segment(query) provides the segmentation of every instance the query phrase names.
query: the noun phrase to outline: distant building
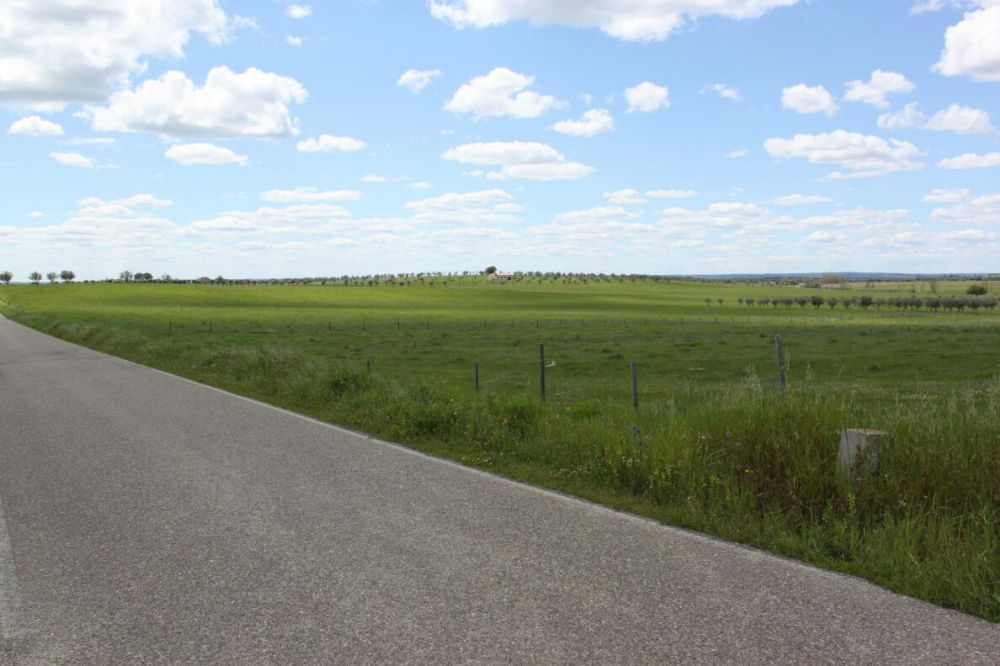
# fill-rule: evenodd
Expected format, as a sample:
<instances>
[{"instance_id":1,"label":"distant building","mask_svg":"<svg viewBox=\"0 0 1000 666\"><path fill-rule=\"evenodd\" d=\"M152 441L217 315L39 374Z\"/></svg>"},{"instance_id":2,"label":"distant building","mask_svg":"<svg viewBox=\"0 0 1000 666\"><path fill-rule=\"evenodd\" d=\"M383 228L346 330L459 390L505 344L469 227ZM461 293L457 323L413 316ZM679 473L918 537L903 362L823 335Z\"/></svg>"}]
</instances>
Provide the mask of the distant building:
<instances>
[{"instance_id":1,"label":"distant building","mask_svg":"<svg viewBox=\"0 0 1000 666\"><path fill-rule=\"evenodd\" d=\"M490 279L494 281L510 281L513 277L513 273L504 272L500 272L498 271L490 274Z\"/></svg>"}]
</instances>

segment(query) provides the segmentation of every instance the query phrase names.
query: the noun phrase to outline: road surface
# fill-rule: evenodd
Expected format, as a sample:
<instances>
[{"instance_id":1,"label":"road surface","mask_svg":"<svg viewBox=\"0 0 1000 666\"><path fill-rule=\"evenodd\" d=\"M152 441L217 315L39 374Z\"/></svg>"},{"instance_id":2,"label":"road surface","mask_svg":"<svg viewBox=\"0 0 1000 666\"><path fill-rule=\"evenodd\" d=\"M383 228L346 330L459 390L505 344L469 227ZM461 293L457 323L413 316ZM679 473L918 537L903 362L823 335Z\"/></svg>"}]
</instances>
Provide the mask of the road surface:
<instances>
[{"instance_id":1,"label":"road surface","mask_svg":"<svg viewBox=\"0 0 1000 666\"><path fill-rule=\"evenodd\" d=\"M356 663L396 662L663 663L996 663L1000 649L1000 626L891 593L866 582L580 502L432 458L51 338L0 318L0 663Z\"/></svg>"}]
</instances>

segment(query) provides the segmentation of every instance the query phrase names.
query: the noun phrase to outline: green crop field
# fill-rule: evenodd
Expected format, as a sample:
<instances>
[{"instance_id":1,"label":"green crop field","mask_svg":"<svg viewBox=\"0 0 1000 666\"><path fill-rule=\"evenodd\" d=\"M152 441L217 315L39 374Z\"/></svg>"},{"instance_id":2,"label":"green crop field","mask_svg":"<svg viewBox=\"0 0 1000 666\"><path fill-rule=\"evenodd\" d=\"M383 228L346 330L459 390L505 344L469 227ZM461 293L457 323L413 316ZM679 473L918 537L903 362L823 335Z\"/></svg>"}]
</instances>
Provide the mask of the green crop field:
<instances>
[{"instance_id":1,"label":"green crop field","mask_svg":"<svg viewBox=\"0 0 1000 666\"><path fill-rule=\"evenodd\" d=\"M832 289L632 279L534 278L494 284L482 278L439 277L384 284L281 286L129 284L25 285L0 287L0 312L17 321L72 341L505 475L868 578L892 589L996 621L1000 616L1000 317L991 295L966 307L927 307L927 297L947 301L964 293L970 282L851 284ZM891 436L877 474L845 480L835 470L839 432L846 427L877 428ZM778 385L774 334L782 335L789 380L784 400ZM539 397L539 344L546 346L546 402ZM638 369L639 410L631 406L630 362ZM480 390L474 384L474 365L479 364ZM867 294L875 300L866 308L859 299ZM798 302L817 295L824 303Z\"/></svg>"}]
</instances>

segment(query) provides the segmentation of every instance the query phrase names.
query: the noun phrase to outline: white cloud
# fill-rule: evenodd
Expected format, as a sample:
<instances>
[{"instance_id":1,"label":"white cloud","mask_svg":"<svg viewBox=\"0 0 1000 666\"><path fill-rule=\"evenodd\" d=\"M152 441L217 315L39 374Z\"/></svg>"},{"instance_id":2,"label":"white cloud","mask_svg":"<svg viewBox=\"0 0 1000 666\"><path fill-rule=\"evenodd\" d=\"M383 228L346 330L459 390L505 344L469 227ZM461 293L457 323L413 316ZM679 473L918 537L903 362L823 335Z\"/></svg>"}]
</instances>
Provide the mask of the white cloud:
<instances>
[{"instance_id":1,"label":"white cloud","mask_svg":"<svg viewBox=\"0 0 1000 666\"><path fill-rule=\"evenodd\" d=\"M309 5L299 4L291 4L286 9L286 15L293 19L302 19L311 15L312 11L311 7Z\"/></svg>"},{"instance_id":2,"label":"white cloud","mask_svg":"<svg viewBox=\"0 0 1000 666\"><path fill-rule=\"evenodd\" d=\"M742 97L740 91L736 88L727 84L719 83L715 83L707 88L717 93L720 97L738 102L742 101Z\"/></svg>"},{"instance_id":3,"label":"white cloud","mask_svg":"<svg viewBox=\"0 0 1000 666\"><path fill-rule=\"evenodd\" d=\"M697 191L692 190L668 189L662 190L648 190L644 193L646 197L661 199L676 199L693 197L697 195Z\"/></svg>"},{"instance_id":4,"label":"white cloud","mask_svg":"<svg viewBox=\"0 0 1000 666\"><path fill-rule=\"evenodd\" d=\"M287 35L285 38L286 43L291 46L295 47L299 47L303 46L304 42L303 38L297 36L291 35Z\"/></svg>"},{"instance_id":5,"label":"white cloud","mask_svg":"<svg viewBox=\"0 0 1000 666\"><path fill-rule=\"evenodd\" d=\"M45 213L43 211L35 210L28 213L26 217L30 219L35 219L39 218L44 217Z\"/></svg>"},{"instance_id":6,"label":"white cloud","mask_svg":"<svg viewBox=\"0 0 1000 666\"><path fill-rule=\"evenodd\" d=\"M811 87L801 83L794 86L783 88L781 100L783 108L790 109L801 114L822 112L831 117L837 113L838 107L832 96L823 85L819 85Z\"/></svg>"},{"instance_id":7,"label":"white cloud","mask_svg":"<svg viewBox=\"0 0 1000 666\"><path fill-rule=\"evenodd\" d=\"M984 8L964 14L962 21L948 28L945 34L945 45L939 60L932 69L946 76L968 76L981 81L1000 81L1000 4L992 0L979 0L978 4Z\"/></svg>"},{"instance_id":8,"label":"white cloud","mask_svg":"<svg viewBox=\"0 0 1000 666\"><path fill-rule=\"evenodd\" d=\"M916 0L910 9L910 13L914 15L930 12L936 12L948 6L957 7L961 5L961 0Z\"/></svg>"},{"instance_id":9,"label":"white cloud","mask_svg":"<svg viewBox=\"0 0 1000 666\"><path fill-rule=\"evenodd\" d=\"M515 178L537 180L559 180L583 178L592 172L593 168L583 164L569 161L558 151L547 144L532 142L513 141L464 144L447 150L441 155L444 159L464 164L501 166L500 171L486 173L487 177L499 179Z\"/></svg>"},{"instance_id":10,"label":"white cloud","mask_svg":"<svg viewBox=\"0 0 1000 666\"><path fill-rule=\"evenodd\" d=\"M431 189L433 186L429 183L425 181L417 181L407 185L407 188L412 189L424 190L425 189Z\"/></svg>"},{"instance_id":11,"label":"white cloud","mask_svg":"<svg viewBox=\"0 0 1000 666\"><path fill-rule=\"evenodd\" d=\"M77 205L85 207L113 206L120 207L150 206L157 207L167 207L173 205L173 201L166 199L162 199L150 194L141 193L125 198L110 200L104 200L95 196L83 198L76 201Z\"/></svg>"},{"instance_id":12,"label":"white cloud","mask_svg":"<svg viewBox=\"0 0 1000 666\"><path fill-rule=\"evenodd\" d=\"M962 155L941 160L936 165L941 168L956 170L965 169L984 168L1000 166L1000 152L992 152L986 154L966 153Z\"/></svg>"},{"instance_id":13,"label":"white cloud","mask_svg":"<svg viewBox=\"0 0 1000 666\"><path fill-rule=\"evenodd\" d=\"M198 86L182 72L170 71L155 79L147 80L133 90L123 90L112 95L106 107L86 106L84 112L96 131L150 131L172 136L223 137L284 137L298 134L297 121L293 120L288 107L292 102L303 102L307 96L305 88L294 79L250 68L239 74L223 66L210 69L203 86Z\"/></svg>"},{"instance_id":14,"label":"white cloud","mask_svg":"<svg viewBox=\"0 0 1000 666\"><path fill-rule=\"evenodd\" d=\"M407 88L411 92L416 94L421 92L436 78L442 76L443 72L439 69L427 70L423 70L409 69L402 74L397 81L397 86Z\"/></svg>"},{"instance_id":15,"label":"white cloud","mask_svg":"<svg viewBox=\"0 0 1000 666\"><path fill-rule=\"evenodd\" d=\"M165 153L165 157L186 166L193 165L212 165L231 164L246 165L248 161L248 156L237 153L230 149L209 143L190 143L170 146Z\"/></svg>"},{"instance_id":16,"label":"white cloud","mask_svg":"<svg viewBox=\"0 0 1000 666\"><path fill-rule=\"evenodd\" d=\"M29 136L59 136L63 134L63 129L59 124L45 120L35 115L19 119L11 124L8 130L9 134L17 134Z\"/></svg>"},{"instance_id":17,"label":"white cloud","mask_svg":"<svg viewBox=\"0 0 1000 666\"><path fill-rule=\"evenodd\" d=\"M297 187L292 189L272 189L261 193L261 198L266 201L277 202L307 202L330 201L357 201L362 197L361 192L350 190L338 190L322 191L313 187Z\"/></svg>"},{"instance_id":18,"label":"white cloud","mask_svg":"<svg viewBox=\"0 0 1000 666\"><path fill-rule=\"evenodd\" d=\"M917 102L910 102L901 111L883 114L878 117L877 123L880 128L889 129L899 129L920 128L926 123L926 116L919 111Z\"/></svg>"},{"instance_id":19,"label":"white cloud","mask_svg":"<svg viewBox=\"0 0 1000 666\"><path fill-rule=\"evenodd\" d=\"M181 58L192 33L200 33L213 43L226 41L227 17L216 0L174 0L168 3L156 0L103 0L99 3L62 0L32 0L0 3L0 24L3 35L0 48L0 103L40 104L73 101L98 101L106 98L115 87L126 83L129 75L145 70L148 56L176 59Z\"/></svg>"},{"instance_id":20,"label":"white cloud","mask_svg":"<svg viewBox=\"0 0 1000 666\"><path fill-rule=\"evenodd\" d=\"M390 179L387 177L379 175L374 175L371 174L362 176L361 181L364 182L377 183L381 183L388 182Z\"/></svg>"},{"instance_id":21,"label":"white cloud","mask_svg":"<svg viewBox=\"0 0 1000 666\"><path fill-rule=\"evenodd\" d=\"M490 117L534 118L562 105L555 97L525 89L534 84L534 77L515 72L505 67L499 67L484 75L475 77L461 86L444 106L445 110L460 114L470 114L475 120Z\"/></svg>"},{"instance_id":22,"label":"white cloud","mask_svg":"<svg viewBox=\"0 0 1000 666\"><path fill-rule=\"evenodd\" d=\"M887 96L894 93L903 94L912 92L916 86L900 73L875 69L872 73L868 82L854 80L847 82L847 89L843 99L847 101L861 102L882 108L889 106Z\"/></svg>"},{"instance_id":23,"label":"white cloud","mask_svg":"<svg viewBox=\"0 0 1000 666\"><path fill-rule=\"evenodd\" d=\"M784 206L814 205L824 203L828 203L832 200L827 197L815 195L804 195L797 193L780 197L774 199L773 203L777 205Z\"/></svg>"},{"instance_id":24,"label":"white cloud","mask_svg":"<svg viewBox=\"0 0 1000 666\"><path fill-rule=\"evenodd\" d=\"M551 127L555 132L581 137L591 137L603 133L613 131L615 126L613 118L607 110L599 108L586 111L580 120L564 120L556 123Z\"/></svg>"},{"instance_id":25,"label":"white cloud","mask_svg":"<svg viewBox=\"0 0 1000 666\"><path fill-rule=\"evenodd\" d=\"M619 0L577 0L569 3L564 0L430 0L430 9L433 16L459 29L491 27L518 20L527 20L535 24L553 23L581 27L595 27L612 36L629 41L648 41L663 40L674 30L688 22L704 16L721 16L737 19L757 18L773 8L795 5L798 0L632 0L626 3Z\"/></svg>"},{"instance_id":26,"label":"white cloud","mask_svg":"<svg viewBox=\"0 0 1000 666\"><path fill-rule=\"evenodd\" d=\"M49 156L58 163L66 166L70 166L82 168L93 168L95 165L94 161L77 152L50 152Z\"/></svg>"},{"instance_id":27,"label":"white cloud","mask_svg":"<svg viewBox=\"0 0 1000 666\"><path fill-rule=\"evenodd\" d=\"M990 134L995 133L989 114L984 110L967 107L952 103L949 107L934 114L927 122L923 128L930 130L949 131L964 134Z\"/></svg>"},{"instance_id":28,"label":"white cloud","mask_svg":"<svg viewBox=\"0 0 1000 666\"><path fill-rule=\"evenodd\" d=\"M948 208L937 208L932 213L933 219L950 223L981 225L989 227L997 227L997 221L1000 217L1000 192L977 197L970 200L961 202Z\"/></svg>"},{"instance_id":29,"label":"white cloud","mask_svg":"<svg viewBox=\"0 0 1000 666\"><path fill-rule=\"evenodd\" d=\"M627 113L642 112L653 112L670 106L669 95L669 89L665 86L661 86L648 81L626 89L624 94L628 103Z\"/></svg>"},{"instance_id":30,"label":"white cloud","mask_svg":"<svg viewBox=\"0 0 1000 666\"><path fill-rule=\"evenodd\" d=\"M950 203L962 201L966 199L971 195L971 191L966 188L949 189L941 188L937 188L922 197L922 201L928 203Z\"/></svg>"},{"instance_id":31,"label":"white cloud","mask_svg":"<svg viewBox=\"0 0 1000 666\"><path fill-rule=\"evenodd\" d=\"M915 102L906 105L900 112L882 114L877 121L880 127L888 129L904 129L917 128L926 130L947 131L963 134L991 134L996 133L991 123L989 113L983 110L954 104L936 113L928 119L918 108Z\"/></svg>"},{"instance_id":32,"label":"white cloud","mask_svg":"<svg viewBox=\"0 0 1000 666\"><path fill-rule=\"evenodd\" d=\"M365 148L367 144L360 140L351 137L343 136L335 136L324 134L316 138L309 138L296 144L297 151L306 153L327 152L335 151L344 152L354 152Z\"/></svg>"},{"instance_id":33,"label":"white cloud","mask_svg":"<svg viewBox=\"0 0 1000 666\"><path fill-rule=\"evenodd\" d=\"M66 145L90 145L107 146L116 144L117 140L112 137L76 137L60 142Z\"/></svg>"},{"instance_id":34,"label":"white cloud","mask_svg":"<svg viewBox=\"0 0 1000 666\"><path fill-rule=\"evenodd\" d=\"M623 189L617 191L609 192L605 192L603 197L612 203L622 205L635 205L647 203L648 199L643 196L637 189Z\"/></svg>"},{"instance_id":35,"label":"white cloud","mask_svg":"<svg viewBox=\"0 0 1000 666\"><path fill-rule=\"evenodd\" d=\"M834 172L828 176L833 179L870 177L923 168L924 164L918 161L922 153L916 146L908 142L840 130L829 133L815 134L797 134L791 139L773 137L766 140L764 146L769 154L778 158L806 158L810 163L838 165L848 171Z\"/></svg>"},{"instance_id":36,"label":"white cloud","mask_svg":"<svg viewBox=\"0 0 1000 666\"><path fill-rule=\"evenodd\" d=\"M501 189L496 188L465 193L448 193L407 203L405 207L412 212L414 221L421 223L437 223L473 225L486 224L503 224L519 221L517 214L523 210L511 194Z\"/></svg>"},{"instance_id":37,"label":"white cloud","mask_svg":"<svg viewBox=\"0 0 1000 666\"><path fill-rule=\"evenodd\" d=\"M749 155L751 151L748 149L736 149L726 153L725 157L732 159L736 159L745 157Z\"/></svg>"}]
</instances>

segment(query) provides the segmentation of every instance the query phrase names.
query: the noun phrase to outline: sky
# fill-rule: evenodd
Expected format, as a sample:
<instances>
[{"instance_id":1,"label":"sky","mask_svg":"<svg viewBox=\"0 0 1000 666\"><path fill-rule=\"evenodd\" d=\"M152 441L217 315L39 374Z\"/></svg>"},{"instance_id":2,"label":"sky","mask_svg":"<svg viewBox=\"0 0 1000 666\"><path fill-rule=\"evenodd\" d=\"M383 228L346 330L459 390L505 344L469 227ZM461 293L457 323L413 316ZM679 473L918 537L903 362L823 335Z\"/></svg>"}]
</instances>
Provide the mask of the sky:
<instances>
[{"instance_id":1,"label":"sky","mask_svg":"<svg viewBox=\"0 0 1000 666\"><path fill-rule=\"evenodd\" d=\"M1000 0L345 0L337 2L171 0L0 0L0 267L24 281L30 272L74 270L80 280L113 277L125 270L178 277L300 277L482 269L671 274L831 271L997 272L1000 261Z\"/></svg>"}]
</instances>

